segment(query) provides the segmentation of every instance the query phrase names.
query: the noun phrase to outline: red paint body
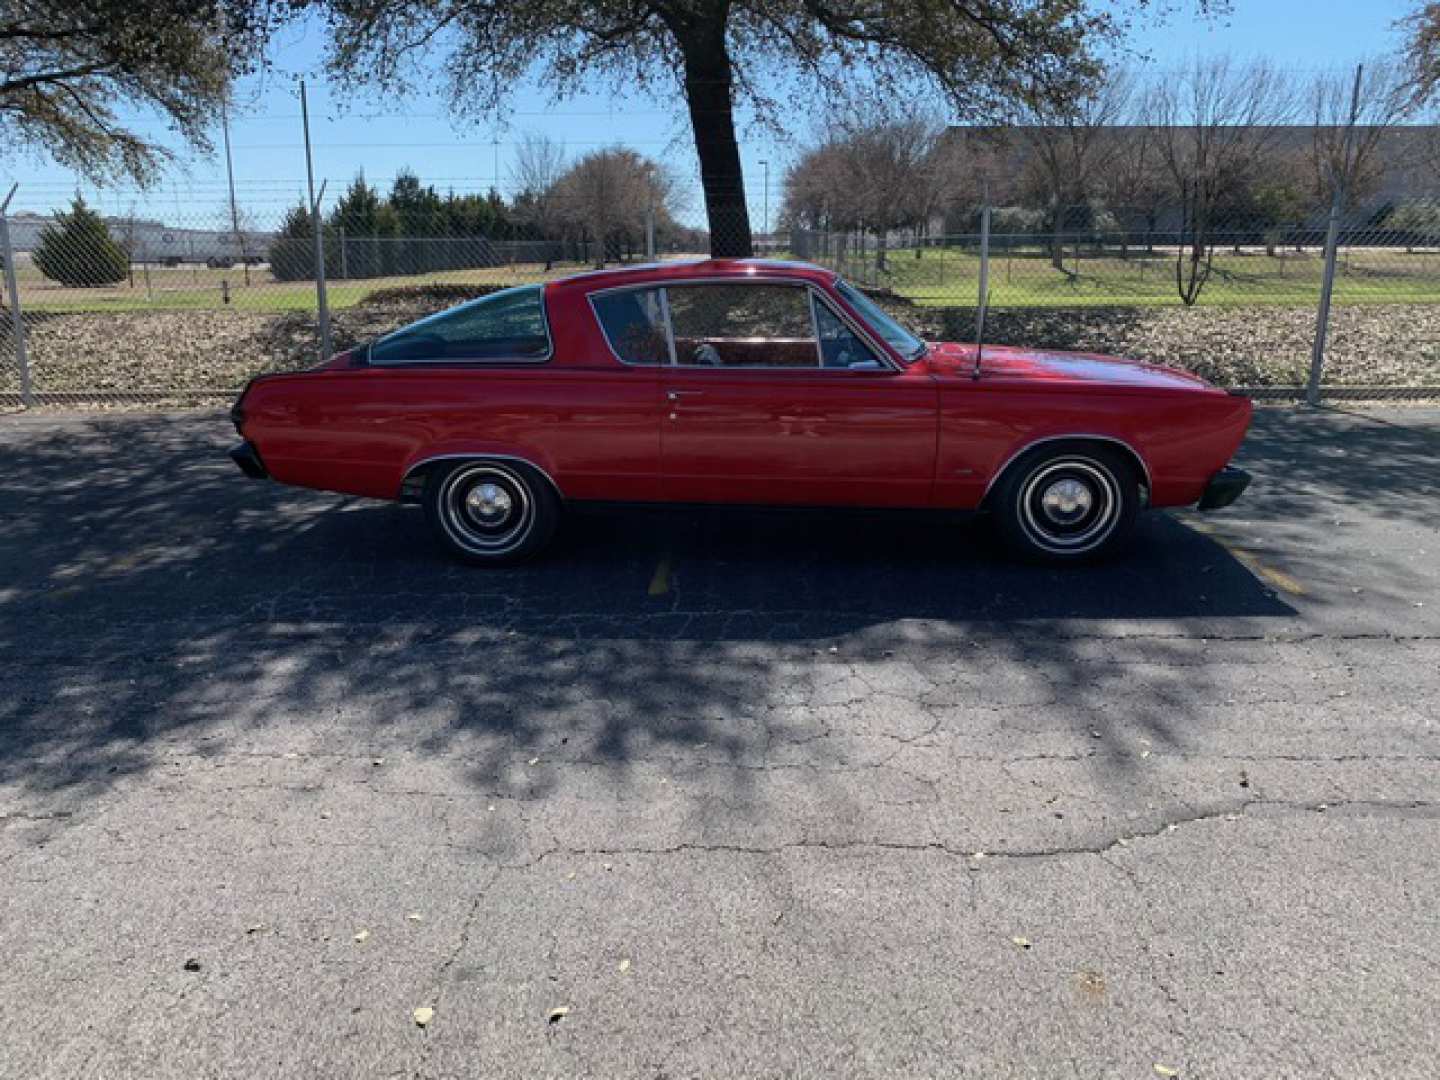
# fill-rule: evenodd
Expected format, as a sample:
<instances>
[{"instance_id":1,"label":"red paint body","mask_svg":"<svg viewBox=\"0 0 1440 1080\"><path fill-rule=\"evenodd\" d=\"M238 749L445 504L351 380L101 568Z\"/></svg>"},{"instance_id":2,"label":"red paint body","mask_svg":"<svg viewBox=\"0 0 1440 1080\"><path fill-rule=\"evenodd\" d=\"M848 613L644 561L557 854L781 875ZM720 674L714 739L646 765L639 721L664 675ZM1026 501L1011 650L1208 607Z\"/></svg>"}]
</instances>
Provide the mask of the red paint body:
<instances>
[{"instance_id":1,"label":"red paint body","mask_svg":"<svg viewBox=\"0 0 1440 1080\"><path fill-rule=\"evenodd\" d=\"M565 499L974 509L1009 460L1037 441L1064 436L1099 436L1128 446L1145 466L1153 506L1190 505L1235 452L1249 425L1252 405L1185 373L1153 365L1089 355L986 346L979 379L973 378L975 346L940 344L909 366L872 334L901 370L751 369L624 365L611 353L587 299L597 289L701 280L758 278L809 284L862 327L869 324L834 291L834 273L802 264L726 261L671 264L583 275L547 284L543 294L554 351L547 362L364 366L363 359L343 353L319 370L258 377L239 402L242 431L279 482L363 496L397 498L407 472L436 456L502 455L527 461L546 472Z\"/></svg>"}]
</instances>

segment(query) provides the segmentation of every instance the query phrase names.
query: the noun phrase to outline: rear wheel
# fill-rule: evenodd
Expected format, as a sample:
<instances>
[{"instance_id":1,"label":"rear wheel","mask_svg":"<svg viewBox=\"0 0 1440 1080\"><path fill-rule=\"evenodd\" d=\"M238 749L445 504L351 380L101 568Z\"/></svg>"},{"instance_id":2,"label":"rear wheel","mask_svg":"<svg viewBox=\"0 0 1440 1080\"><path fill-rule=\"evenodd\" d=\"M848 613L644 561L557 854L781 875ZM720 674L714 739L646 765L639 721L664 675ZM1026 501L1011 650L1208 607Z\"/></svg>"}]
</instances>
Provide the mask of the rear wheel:
<instances>
[{"instance_id":1,"label":"rear wheel","mask_svg":"<svg viewBox=\"0 0 1440 1080\"><path fill-rule=\"evenodd\" d=\"M468 460L437 467L427 476L422 500L426 516L441 545L454 556L476 565L499 565L523 560L540 551L551 539L559 518L559 502L550 484L535 470L523 464L504 461Z\"/></svg>"},{"instance_id":2,"label":"rear wheel","mask_svg":"<svg viewBox=\"0 0 1440 1080\"><path fill-rule=\"evenodd\" d=\"M1139 476L1126 456L1111 448L1093 444L1045 446L1023 456L1005 472L991 500L1003 536L1011 548L1029 559L1053 562L1078 562L1102 557L1118 548L1132 533L1139 508Z\"/></svg>"}]
</instances>

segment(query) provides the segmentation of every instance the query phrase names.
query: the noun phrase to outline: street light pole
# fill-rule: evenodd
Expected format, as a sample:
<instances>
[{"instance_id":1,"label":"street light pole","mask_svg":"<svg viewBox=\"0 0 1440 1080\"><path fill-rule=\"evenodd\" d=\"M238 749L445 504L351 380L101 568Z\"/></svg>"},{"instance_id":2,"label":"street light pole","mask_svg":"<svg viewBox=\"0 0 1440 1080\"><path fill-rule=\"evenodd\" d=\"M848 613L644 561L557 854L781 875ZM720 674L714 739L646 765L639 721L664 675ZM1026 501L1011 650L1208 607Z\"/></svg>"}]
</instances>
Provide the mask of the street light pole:
<instances>
[{"instance_id":1,"label":"street light pole","mask_svg":"<svg viewBox=\"0 0 1440 1080\"><path fill-rule=\"evenodd\" d=\"M763 168L763 207L762 232L768 238L770 233L769 222L769 163L767 159L759 162Z\"/></svg>"}]
</instances>

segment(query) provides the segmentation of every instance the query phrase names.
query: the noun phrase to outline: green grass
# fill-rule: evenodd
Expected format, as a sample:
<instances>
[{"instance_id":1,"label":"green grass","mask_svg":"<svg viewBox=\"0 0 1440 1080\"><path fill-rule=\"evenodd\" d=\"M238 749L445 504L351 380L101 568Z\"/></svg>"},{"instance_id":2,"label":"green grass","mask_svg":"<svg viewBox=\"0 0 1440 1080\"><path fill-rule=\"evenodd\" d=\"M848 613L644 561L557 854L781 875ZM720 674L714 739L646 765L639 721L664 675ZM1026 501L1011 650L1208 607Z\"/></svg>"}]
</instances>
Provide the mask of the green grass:
<instances>
[{"instance_id":1,"label":"green grass","mask_svg":"<svg viewBox=\"0 0 1440 1080\"><path fill-rule=\"evenodd\" d=\"M1110 251L1101 256L1067 253L1064 272L1051 267L1048 255L1033 249L1018 252L994 251L991 258L990 301L996 307L1168 306L1182 304L1176 285L1174 253L1135 251L1126 259ZM1316 250L1269 255L1256 248L1240 254L1217 253L1212 274L1198 301L1205 306L1312 305L1318 300L1324 261ZM925 248L917 260L914 248L890 250L885 272L875 270L873 250L862 261L851 258L842 263L822 260L859 281L885 287L924 306L973 306L978 296L980 261L976 253L952 248ZM1396 249L1365 249L1344 253L1339 260L1334 297L1336 303L1440 303L1440 254L1430 252L1410 254Z\"/></svg>"},{"instance_id":2,"label":"green grass","mask_svg":"<svg viewBox=\"0 0 1440 1080\"><path fill-rule=\"evenodd\" d=\"M283 282L274 280L265 267L251 268L249 286L242 268L221 270L195 266L151 268L148 275L137 268L133 280L101 288L66 288L44 278L23 263L18 267L22 310L29 312L80 313L203 310L229 310L269 313L316 310L316 290L313 281ZM334 280L327 284L327 302L334 311L352 307L379 289L434 284L519 284L572 274L586 268L575 266L557 267L548 272L540 264L358 280ZM230 300L225 301L227 284Z\"/></svg>"},{"instance_id":3,"label":"green grass","mask_svg":"<svg viewBox=\"0 0 1440 1080\"><path fill-rule=\"evenodd\" d=\"M38 312L113 312L221 310L268 313L316 310L315 288L312 282L277 282L264 267L251 268L249 286L242 267L221 270L195 266L137 268L133 280L99 289L68 289L46 280L24 260L18 264L23 309ZM1047 254L1035 248L1010 252L997 248L991 259L990 294L994 307L1057 308L1116 306L1175 306L1181 303L1175 284L1173 252L1135 250L1123 259L1112 248L1101 255L1067 252L1064 272L1051 267ZM1198 300L1203 306L1315 305L1319 294L1323 261L1316 249L1267 255L1260 249L1247 249L1243 254L1217 253L1212 276ZM916 259L914 248L890 249L885 272L876 271L873 250L842 262L820 258L860 283L887 287L918 304L936 307L974 307L978 291L979 258L973 249L926 247ZM1409 253L1399 249L1355 249L1341 255L1335 293L1335 303L1440 303L1440 252ZM359 303L377 289L434 284L519 284L572 274L589 268L570 264L547 271L535 264L404 277L330 281L327 298L332 309L341 310Z\"/></svg>"}]
</instances>

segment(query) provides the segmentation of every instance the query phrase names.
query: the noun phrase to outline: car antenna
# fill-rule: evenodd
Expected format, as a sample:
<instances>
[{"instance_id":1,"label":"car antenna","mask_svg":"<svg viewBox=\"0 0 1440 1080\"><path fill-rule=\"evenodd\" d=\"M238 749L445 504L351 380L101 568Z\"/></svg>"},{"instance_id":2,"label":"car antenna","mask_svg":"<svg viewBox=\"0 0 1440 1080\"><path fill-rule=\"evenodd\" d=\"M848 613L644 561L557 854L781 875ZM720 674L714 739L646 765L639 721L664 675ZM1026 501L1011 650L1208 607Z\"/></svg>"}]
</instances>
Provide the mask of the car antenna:
<instances>
[{"instance_id":1,"label":"car antenna","mask_svg":"<svg viewBox=\"0 0 1440 1080\"><path fill-rule=\"evenodd\" d=\"M984 185L981 219L979 290L976 320L976 350L971 380L978 381L981 376L985 326L989 295L988 279L989 275L989 257L991 214L988 179Z\"/></svg>"}]
</instances>

